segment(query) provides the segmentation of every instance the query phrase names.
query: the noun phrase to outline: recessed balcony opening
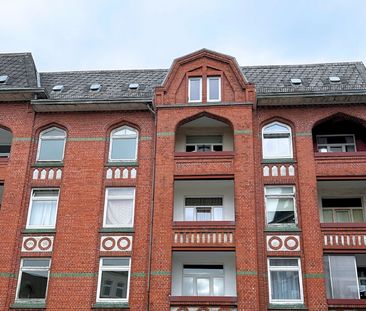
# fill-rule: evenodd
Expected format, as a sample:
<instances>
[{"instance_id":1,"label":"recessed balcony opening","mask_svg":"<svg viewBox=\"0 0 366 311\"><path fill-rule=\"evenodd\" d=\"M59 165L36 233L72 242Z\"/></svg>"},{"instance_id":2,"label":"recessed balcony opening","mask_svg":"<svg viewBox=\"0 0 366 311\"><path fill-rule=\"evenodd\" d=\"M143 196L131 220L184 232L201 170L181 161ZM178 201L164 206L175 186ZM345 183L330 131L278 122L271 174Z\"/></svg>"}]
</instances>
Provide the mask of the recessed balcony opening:
<instances>
[{"instance_id":1,"label":"recessed balcony opening","mask_svg":"<svg viewBox=\"0 0 366 311\"><path fill-rule=\"evenodd\" d=\"M314 127L313 132L314 151L324 153L345 153L366 151L366 129L364 125L352 118L345 116L341 116L339 115L320 123Z\"/></svg>"},{"instance_id":2,"label":"recessed balcony opening","mask_svg":"<svg viewBox=\"0 0 366 311\"><path fill-rule=\"evenodd\" d=\"M176 144L175 148L176 152L212 152L233 151L233 132L231 127L227 124L221 121L205 116L204 116L186 123L185 123L178 128L176 135Z\"/></svg>"},{"instance_id":3,"label":"recessed balcony opening","mask_svg":"<svg viewBox=\"0 0 366 311\"><path fill-rule=\"evenodd\" d=\"M172 261L172 296L207 297L208 302L211 297L217 296L220 297L225 296L236 297L236 277L235 256L235 252L205 252L201 251L193 252L184 251L182 252L173 252Z\"/></svg>"},{"instance_id":4,"label":"recessed balcony opening","mask_svg":"<svg viewBox=\"0 0 366 311\"><path fill-rule=\"evenodd\" d=\"M366 180L354 180L352 181L318 181L317 185L318 187L318 200L321 222L324 223L335 223L339 224L362 223L364 224L366 219L365 210L366 184Z\"/></svg>"},{"instance_id":5,"label":"recessed balcony opening","mask_svg":"<svg viewBox=\"0 0 366 311\"><path fill-rule=\"evenodd\" d=\"M0 128L0 158L5 158L9 157L10 152L11 148L12 138L12 133L9 131L3 128Z\"/></svg>"},{"instance_id":6,"label":"recessed balcony opening","mask_svg":"<svg viewBox=\"0 0 366 311\"><path fill-rule=\"evenodd\" d=\"M233 180L179 180L174 182L174 221L185 222L203 222L226 221L234 221L235 217L234 208L234 184Z\"/></svg>"},{"instance_id":7,"label":"recessed balcony opening","mask_svg":"<svg viewBox=\"0 0 366 311\"><path fill-rule=\"evenodd\" d=\"M324 261L327 295L328 299L366 299L366 254L340 254L336 255L328 255L324 256Z\"/></svg>"}]
</instances>

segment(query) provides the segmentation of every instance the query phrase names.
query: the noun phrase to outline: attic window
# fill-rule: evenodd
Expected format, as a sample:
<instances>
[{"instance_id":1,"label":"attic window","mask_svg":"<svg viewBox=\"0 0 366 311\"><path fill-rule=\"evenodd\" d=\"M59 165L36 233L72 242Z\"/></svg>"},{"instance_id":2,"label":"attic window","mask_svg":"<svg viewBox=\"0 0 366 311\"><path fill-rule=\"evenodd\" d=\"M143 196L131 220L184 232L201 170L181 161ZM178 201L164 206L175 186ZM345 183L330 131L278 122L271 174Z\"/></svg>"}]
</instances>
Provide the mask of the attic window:
<instances>
[{"instance_id":1,"label":"attic window","mask_svg":"<svg viewBox=\"0 0 366 311\"><path fill-rule=\"evenodd\" d=\"M138 89L139 85L138 83L130 83L129 85L129 89Z\"/></svg>"},{"instance_id":2,"label":"attic window","mask_svg":"<svg viewBox=\"0 0 366 311\"><path fill-rule=\"evenodd\" d=\"M97 83L92 84L90 86L90 90L93 91L97 92L100 91L101 87L101 84Z\"/></svg>"},{"instance_id":3,"label":"attic window","mask_svg":"<svg viewBox=\"0 0 366 311\"><path fill-rule=\"evenodd\" d=\"M55 92L63 92L61 91L65 88L64 87L63 85L56 85L51 89Z\"/></svg>"},{"instance_id":4,"label":"attic window","mask_svg":"<svg viewBox=\"0 0 366 311\"><path fill-rule=\"evenodd\" d=\"M302 84L302 80L298 78L291 78L291 84L297 86Z\"/></svg>"},{"instance_id":5,"label":"attic window","mask_svg":"<svg viewBox=\"0 0 366 311\"><path fill-rule=\"evenodd\" d=\"M330 82L333 83L339 83L340 82L340 78L337 76L330 76L329 79Z\"/></svg>"},{"instance_id":6,"label":"attic window","mask_svg":"<svg viewBox=\"0 0 366 311\"><path fill-rule=\"evenodd\" d=\"M7 81L9 77L8 75L0 75L0 84L6 84Z\"/></svg>"}]
</instances>

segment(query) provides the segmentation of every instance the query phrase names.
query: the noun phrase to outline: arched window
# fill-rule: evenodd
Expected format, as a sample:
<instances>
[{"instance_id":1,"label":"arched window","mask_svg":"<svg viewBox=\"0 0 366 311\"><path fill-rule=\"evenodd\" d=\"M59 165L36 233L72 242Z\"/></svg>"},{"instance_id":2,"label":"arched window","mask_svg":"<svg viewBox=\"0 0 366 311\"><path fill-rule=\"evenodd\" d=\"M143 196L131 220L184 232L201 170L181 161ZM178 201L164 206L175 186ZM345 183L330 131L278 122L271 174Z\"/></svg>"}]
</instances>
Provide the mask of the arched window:
<instances>
[{"instance_id":1,"label":"arched window","mask_svg":"<svg viewBox=\"0 0 366 311\"><path fill-rule=\"evenodd\" d=\"M37 157L37 161L63 161L64 154L64 150L66 138L66 133L64 130L54 127L47 129L40 133L39 138L38 150Z\"/></svg>"},{"instance_id":2,"label":"arched window","mask_svg":"<svg viewBox=\"0 0 366 311\"><path fill-rule=\"evenodd\" d=\"M262 132L262 140L263 158L267 159L292 158L293 157L291 128L284 124L277 122L273 122L263 127Z\"/></svg>"},{"instance_id":3,"label":"arched window","mask_svg":"<svg viewBox=\"0 0 366 311\"><path fill-rule=\"evenodd\" d=\"M135 161L137 158L137 151L138 131L130 127L126 126L121 127L116 129L111 132L111 136L109 154L109 161Z\"/></svg>"},{"instance_id":4,"label":"arched window","mask_svg":"<svg viewBox=\"0 0 366 311\"><path fill-rule=\"evenodd\" d=\"M8 157L10 153L12 138L12 133L6 129L0 128L0 157Z\"/></svg>"}]
</instances>

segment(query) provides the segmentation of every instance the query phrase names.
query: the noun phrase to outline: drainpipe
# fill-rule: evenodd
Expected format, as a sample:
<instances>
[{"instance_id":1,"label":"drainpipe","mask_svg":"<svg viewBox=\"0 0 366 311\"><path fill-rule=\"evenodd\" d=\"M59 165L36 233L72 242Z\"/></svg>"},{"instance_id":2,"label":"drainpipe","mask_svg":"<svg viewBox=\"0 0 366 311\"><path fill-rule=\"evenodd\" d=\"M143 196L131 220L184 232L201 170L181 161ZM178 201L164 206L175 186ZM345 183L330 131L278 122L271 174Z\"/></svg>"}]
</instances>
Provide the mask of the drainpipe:
<instances>
[{"instance_id":1,"label":"drainpipe","mask_svg":"<svg viewBox=\"0 0 366 311\"><path fill-rule=\"evenodd\" d=\"M149 311L150 309L150 288L151 276L150 278L151 272L152 247L153 239L153 218L154 214L155 184L156 160L157 130L157 118L156 109L152 103L152 105L148 104L147 106L152 114L154 119L155 131L153 134L153 150L152 163L153 167L152 172L152 186L151 199L150 208L149 231L149 236L148 259L147 283L147 301L146 310Z\"/></svg>"}]
</instances>

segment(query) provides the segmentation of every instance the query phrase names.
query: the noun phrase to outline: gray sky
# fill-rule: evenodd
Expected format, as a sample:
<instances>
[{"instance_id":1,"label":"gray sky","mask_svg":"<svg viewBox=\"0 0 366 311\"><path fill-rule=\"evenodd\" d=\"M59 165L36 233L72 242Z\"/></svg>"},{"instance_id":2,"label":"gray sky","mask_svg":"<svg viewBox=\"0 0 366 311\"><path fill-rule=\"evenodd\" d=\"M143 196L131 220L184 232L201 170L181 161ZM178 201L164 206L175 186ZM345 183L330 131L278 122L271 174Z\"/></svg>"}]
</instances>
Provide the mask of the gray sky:
<instances>
[{"instance_id":1,"label":"gray sky","mask_svg":"<svg viewBox=\"0 0 366 311\"><path fill-rule=\"evenodd\" d=\"M39 71L148 68L169 68L173 59L204 47L235 56L240 65L287 64L344 61L362 61L366 64L366 0L177 0L0 0L0 52L32 52Z\"/></svg>"}]
</instances>

